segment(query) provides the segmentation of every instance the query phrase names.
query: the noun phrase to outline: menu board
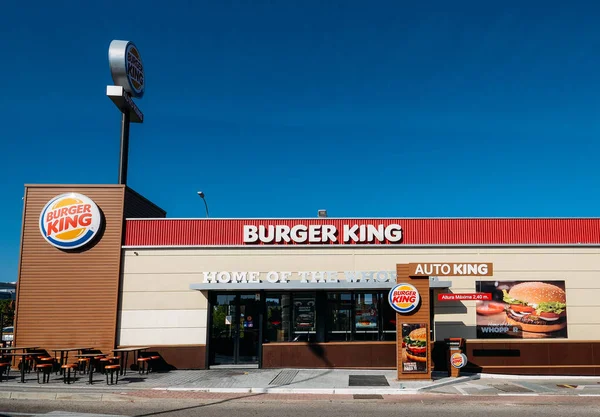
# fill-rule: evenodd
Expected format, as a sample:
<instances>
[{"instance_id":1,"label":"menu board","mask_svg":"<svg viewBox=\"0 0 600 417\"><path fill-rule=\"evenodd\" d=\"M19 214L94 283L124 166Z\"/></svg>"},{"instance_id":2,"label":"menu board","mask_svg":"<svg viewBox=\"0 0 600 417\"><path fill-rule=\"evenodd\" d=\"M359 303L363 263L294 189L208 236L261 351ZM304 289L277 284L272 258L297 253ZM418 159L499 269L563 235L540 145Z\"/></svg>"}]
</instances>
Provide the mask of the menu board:
<instances>
[{"instance_id":1,"label":"menu board","mask_svg":"<svg viewBox=\"0 0 600 417\"><path fill-rule=\"evenodd\" d=\"M401 373L428 373L427 365L429 336L428 327L426 323L412 324L402 323L402 356Z\"/></svg>"},{"instance_id":2,"label":"menu board","mask_svg":"<svg viewBox=\"0 0 600 417\"><path fill-rule=\"evenodd\" d=\"M357 304L356 307L355 325L357 330L378 329L377 318L378 317L377 310L377 306L373 304L368 304Z\"/></svg>"},{"instance_id":3,"label":"menu board","mask_svg":"<svg viewBox=\"0 0 600 417\"><path fill-rule=\"evenodd\" d=\"M492 301L477 301L476 306L476 318L477 337L482 339L505 338L567 338L567 307L565 287L565 281L476 281L476 287L477 291L492 293Z\"/></svg>"},{"instance_id":4,"label":"menu board","mask_svg":"<svg viewBox=\"0 0 600 417\"><path fill-rule=\"evenodd\" d=\"M308 297L304 298L300 297L294 297L294 321L295 331L314 331L315 327L315 301L314 297Z\"/></svg>"}]
</instances>

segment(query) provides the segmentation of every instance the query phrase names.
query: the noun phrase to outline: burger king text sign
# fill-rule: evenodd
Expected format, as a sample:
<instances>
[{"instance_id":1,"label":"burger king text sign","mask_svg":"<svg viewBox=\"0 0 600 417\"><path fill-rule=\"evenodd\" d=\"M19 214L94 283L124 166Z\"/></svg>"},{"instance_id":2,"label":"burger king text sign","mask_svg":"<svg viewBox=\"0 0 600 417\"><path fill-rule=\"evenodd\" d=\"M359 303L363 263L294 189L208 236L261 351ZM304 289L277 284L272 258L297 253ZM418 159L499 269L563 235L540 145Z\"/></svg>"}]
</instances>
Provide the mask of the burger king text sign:
<instances>
[{"instance_id":1,"label":"burger king text sign","mask_svg":"<svg viewBox=\"0 0 600 417\"><path fill-rule=\"evenodd\" d=\"M72 249L79 248L91 242L98 232L101 226L102 221L100 212L97 205L88 197L84 195L76 193L66 193L55 197L48 202L44 207L41 213L39 221L40 232L46 241L52 245L60 249Z\"/></svg>"},{"instance_id":2,"label":"burger king text sign","mask_svg":"<svg viewBox=\"0 0 600 417\"><path fill-rule=\"evenodd\" d=\"M413 311L418 307L420 300L420 296L418 290L413 285L405 283L400 283L393 287L388 294L388 302L393 309L399 313L409 313Z\"/></svg>"}]
</instances>

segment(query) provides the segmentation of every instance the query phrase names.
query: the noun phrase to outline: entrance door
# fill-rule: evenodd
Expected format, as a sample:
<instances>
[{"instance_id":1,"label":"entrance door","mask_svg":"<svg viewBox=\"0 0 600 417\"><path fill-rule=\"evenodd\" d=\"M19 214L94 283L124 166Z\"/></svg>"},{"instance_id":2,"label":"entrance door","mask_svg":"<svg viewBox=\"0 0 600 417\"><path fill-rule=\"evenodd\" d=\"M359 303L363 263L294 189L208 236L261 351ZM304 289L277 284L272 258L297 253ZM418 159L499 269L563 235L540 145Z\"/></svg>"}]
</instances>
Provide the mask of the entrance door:
<instances>
[{"instance_id":1,"label":"entrance door","mask_svg":"<svg viewBox=\"0 0 600 417\"><path fill-rule=\"evenodd\" d=\"M210 365L258 364L260 313L260 303L253 294L228 294L215 294L212 299L210 345Z\"/></svg>"}]
</instances>

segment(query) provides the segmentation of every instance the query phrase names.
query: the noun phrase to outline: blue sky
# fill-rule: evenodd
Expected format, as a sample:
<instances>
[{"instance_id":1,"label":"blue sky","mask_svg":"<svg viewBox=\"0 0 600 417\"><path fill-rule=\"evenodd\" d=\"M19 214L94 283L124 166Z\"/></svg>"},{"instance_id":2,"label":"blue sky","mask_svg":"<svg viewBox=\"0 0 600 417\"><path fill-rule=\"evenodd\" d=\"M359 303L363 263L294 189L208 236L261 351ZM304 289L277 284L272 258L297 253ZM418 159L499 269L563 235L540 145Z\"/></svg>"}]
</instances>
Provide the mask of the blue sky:
<instances>
[{"instance_id":1,"label":"blue sky","mask_svg":"<svg viewBox=\"0 0 600 417\"><path fill-rule=\"evenodd\" d=\"M347 1L143 2L48 2L3 3L0 24L3 48L0 139L4 156L0 168L5 202L0 208L0 280L12 281L17 274L24 183L117 183L120 115L104 92L111 80L106 54L111 39L133 40L140 49L146 70L147 94L137 102L147 119L131 129L129 185L168 211L169 217L204 217L204 206L195 191L204 190L212 217L313 217L323 207L334 217L598 216L600 124L600 5L588 1L554 2L529 1L487 2L357 2Z\"/></svg>"}]
</instances>

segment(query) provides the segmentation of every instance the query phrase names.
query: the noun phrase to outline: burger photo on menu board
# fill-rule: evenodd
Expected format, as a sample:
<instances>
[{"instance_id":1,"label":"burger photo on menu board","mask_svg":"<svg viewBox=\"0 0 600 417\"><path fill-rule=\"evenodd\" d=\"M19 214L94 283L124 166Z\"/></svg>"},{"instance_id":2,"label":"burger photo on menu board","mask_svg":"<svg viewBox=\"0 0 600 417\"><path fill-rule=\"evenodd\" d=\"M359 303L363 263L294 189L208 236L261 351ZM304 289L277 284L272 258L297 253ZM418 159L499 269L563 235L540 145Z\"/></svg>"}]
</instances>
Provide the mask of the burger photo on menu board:
<instances>
[{"instance_id":1,"label":"burger photo on menu board","mask_svg":"<svg viewBox=\"0 0 600 417\"><path fill-rule=\"evenodd\" d=\"M518 326L525 332L540 333L548 333L560 331L567 326L566 315L566 298L565 291L558 286L545 282L523 282L513 286L508 290L503 290L504 295L503 300L507 305L506 310L506 320L508 324Z\"/></svg>"},{"instance_id":2,"label":"burger photo on menu board","mask_svg":"<svg viewBox=\"0 0 600 417\"><path fill-rule=\"evenodd\" d=\"M414 330L410 332L408 336L406 336L404 340L405 344L405 352L408 359L417 362L427 362L427 347L428 335L426 327L422 327Z\"/></svg>"}]
</instances>

